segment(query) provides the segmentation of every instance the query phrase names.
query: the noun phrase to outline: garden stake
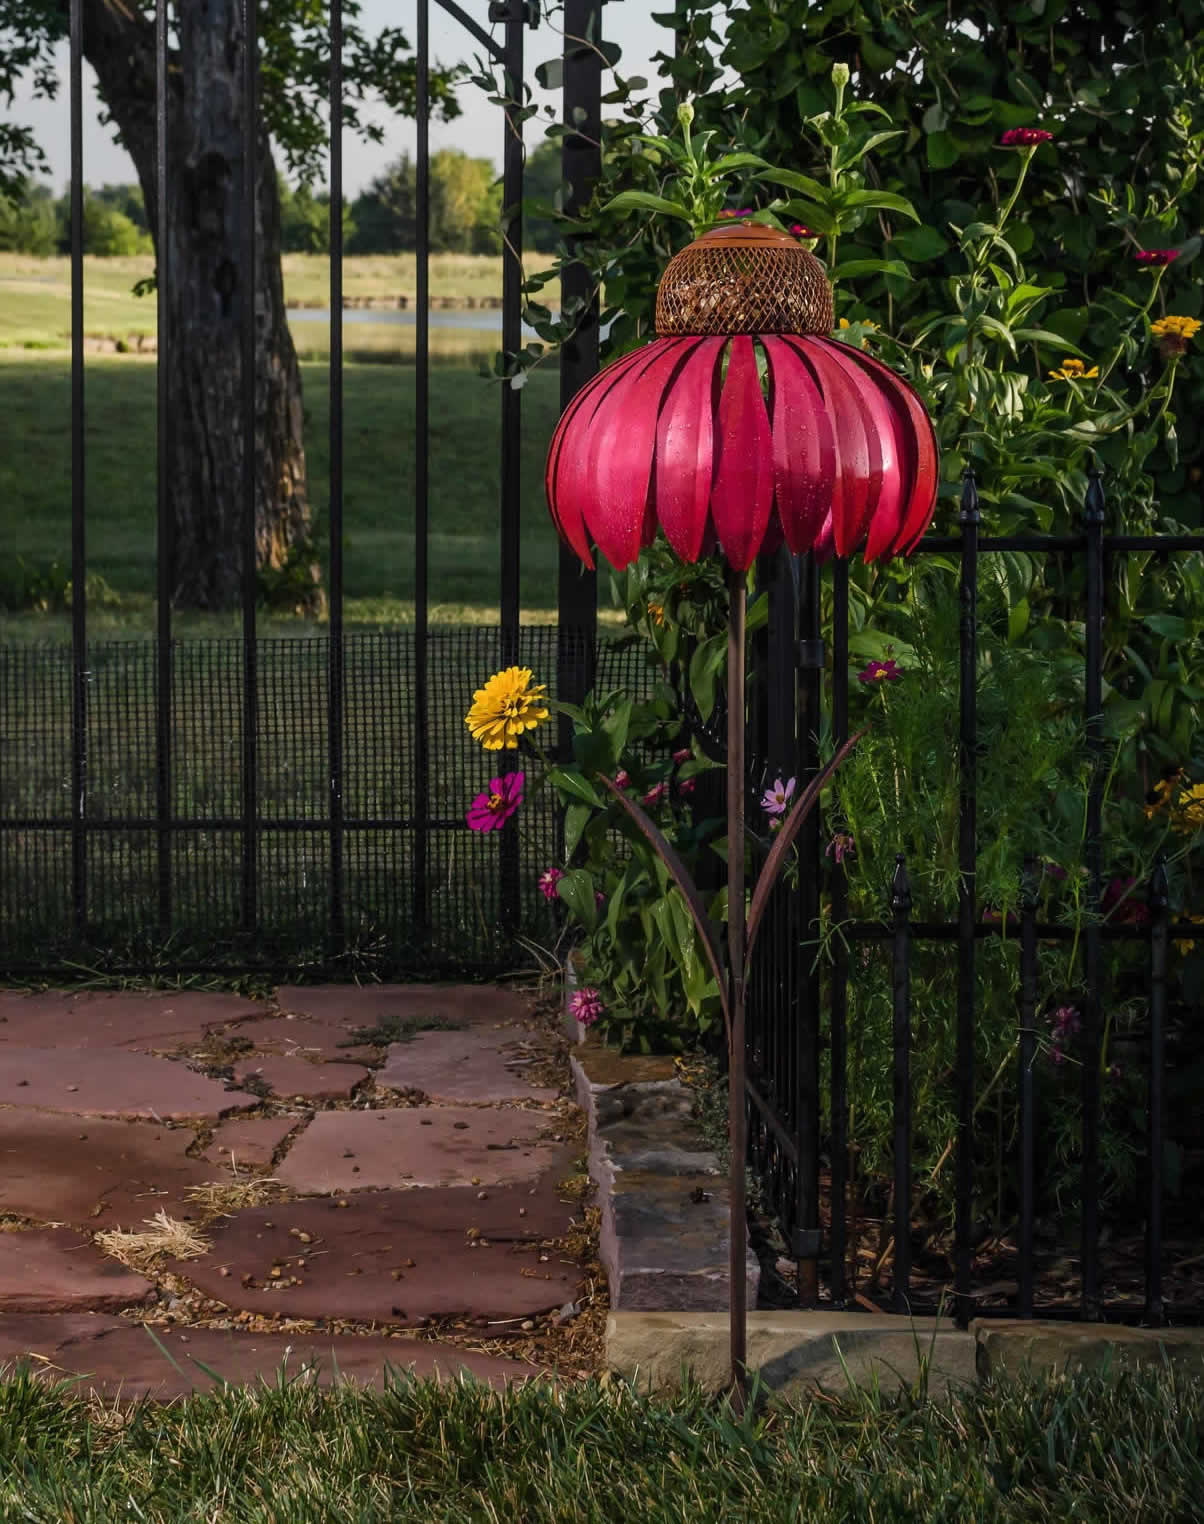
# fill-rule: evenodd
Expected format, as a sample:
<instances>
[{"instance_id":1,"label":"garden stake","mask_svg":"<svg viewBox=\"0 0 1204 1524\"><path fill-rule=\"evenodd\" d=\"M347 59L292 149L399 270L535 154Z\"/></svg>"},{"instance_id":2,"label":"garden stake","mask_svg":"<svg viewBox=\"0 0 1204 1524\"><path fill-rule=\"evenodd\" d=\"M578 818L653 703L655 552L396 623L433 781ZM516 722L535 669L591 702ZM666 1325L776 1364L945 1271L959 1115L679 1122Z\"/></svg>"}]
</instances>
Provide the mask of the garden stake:
<instances>
[{"instance_id":1,"label":"garden stake","mask_svg":"<svg viewBox=\"0 0 1204 1524\"><path fill-rule=\"evenodd\" d=\"M727 564L727 819L728 893L726 957L687 868L652 819L610 778L600 780L654 848L686 902L715 980L726 1025L729 1061L730 1354L732 1403L742 1412L747 1390L745 1239L746 1069L745 995L752 951L771 893L805 819L858 735L845 742L782 818L745 910L745 700L746 574L756 557L786 544L793 554L845 557L861 546L866 561L905 553L925 534L935 506L938 468L935 434L917 394L887 366L858 348L832 339L833 299L824 268L793 236L753 221L714 228L673 256L657 289L656 340L606 366L571 399L553 436L544 483L553 522L587 567L594 567L594 545L620 571L662 532L677 554L690 563L718 549Z\"/></svg>"}]
</instances>

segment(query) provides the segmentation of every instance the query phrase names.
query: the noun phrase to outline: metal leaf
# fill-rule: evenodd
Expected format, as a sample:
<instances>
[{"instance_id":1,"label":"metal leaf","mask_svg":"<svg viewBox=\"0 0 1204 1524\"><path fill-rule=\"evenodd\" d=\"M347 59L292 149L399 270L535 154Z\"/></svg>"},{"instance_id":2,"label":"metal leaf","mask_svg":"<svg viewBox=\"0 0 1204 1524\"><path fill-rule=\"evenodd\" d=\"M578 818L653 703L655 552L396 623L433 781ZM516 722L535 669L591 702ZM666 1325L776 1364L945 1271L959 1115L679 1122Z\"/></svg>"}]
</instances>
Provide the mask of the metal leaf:
<instances>
[{"instance_id":1,"label":"metal leaf","mask_svg":"<svg viewBox=\"0 0 1204 1524\"><path fill-rule=\"evenodd\" d=\"M746 928L745 975L747 979L755 939L772 890L780 874L785 858L805 819L816 803L823 788L866 731L860 730L848 739L825 766L812 780L784 821L759 875L752 898Z\"/></svg>"},{"instance_id":2,"label":"metal leaf","mask_svg":"<svg viewBox=\"0 0 1204 1524\"><path fill-rule=\"evenodd\" d=\"M702 939L703 946L716 981L730 1048L731 1022L727 983L721 951L713 925L706 913L697 888L684 864L671 845L643 810L623 793L610 778L600 775L600 780L611 792L648 841L669 872L685 901Z\"/></svg>"}]
</instances>

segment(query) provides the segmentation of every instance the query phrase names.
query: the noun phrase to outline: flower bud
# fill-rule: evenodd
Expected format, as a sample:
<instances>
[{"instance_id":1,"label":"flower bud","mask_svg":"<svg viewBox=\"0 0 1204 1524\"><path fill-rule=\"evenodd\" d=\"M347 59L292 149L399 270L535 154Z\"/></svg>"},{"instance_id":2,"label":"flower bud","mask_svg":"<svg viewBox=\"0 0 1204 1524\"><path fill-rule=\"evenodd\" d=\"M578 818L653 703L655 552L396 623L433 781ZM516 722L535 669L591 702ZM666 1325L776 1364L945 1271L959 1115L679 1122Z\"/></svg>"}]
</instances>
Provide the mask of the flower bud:
<instances>
[{"instance_id":1,"label":"flower bud","mask_svg":"<svg viewBox=\"0 0 1204 1524\"><path fill-rule=\"evenodd\" d=\"M843 62L837 62L832 66L831 75L831 80L834 86L840 89L849 84L850 72L848 65Z\"/></svg>"},{"instance_id":2,"label":"flower bud","mask_svg":"<svg viewBox=\"0 0 1204 1524\"><path fill-rule=\"evenodd\" d=\"M679 123L685 128L689 128L693 121L695 114L694 109L691 103L687 101L682 101L677 108L677 118Z\"/></svg>"}]
</instances>

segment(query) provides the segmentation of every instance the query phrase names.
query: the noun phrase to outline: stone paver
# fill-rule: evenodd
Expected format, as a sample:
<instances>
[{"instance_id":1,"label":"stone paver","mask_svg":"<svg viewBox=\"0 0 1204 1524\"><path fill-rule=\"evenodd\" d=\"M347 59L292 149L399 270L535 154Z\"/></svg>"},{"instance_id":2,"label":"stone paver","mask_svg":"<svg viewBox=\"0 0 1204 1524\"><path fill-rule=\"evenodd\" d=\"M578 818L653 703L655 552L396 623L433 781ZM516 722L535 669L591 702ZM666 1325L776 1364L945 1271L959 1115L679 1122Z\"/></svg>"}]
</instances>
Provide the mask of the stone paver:
<instances>
[{"instance_id":1,"label":"stone paver","mask_svg":"<svg viewBox=\"0 0 1204 1524\"><path fill-rule=\"evenodd\" d=\"M19 1109L0 1110L0 1211L48 1222L68 1222L90 1229L138 1226L161 1209L178 1218L195 1217L195 1208L186 1203L184 1191L214 1178L214 1165L185 1156L195 1134L187 1128L169 1129L148 1123L91 1119Z\"/></svg>"},{"instance_id":2,"label":"stone paver","mask_svg":"<svg viewBox=\"0 0 1204 1524\"><path fill-rule=\"evenodd\" d=\"M137 1116L160 1118L218 1117L259 1104L255 1096L225 1089L222 1083L198 1074L180 1062L112 1048L62 1049L0 1045L0 1104L70 1112L80 1117Z\"/></svg>"},{"instance_id":3,"label":"stone paver","mask_svg":"<svg viewBox=\"0 0 1204 1524\"><path fill-rule=\"evenodd\" d=\"M497 1185L534 1176L549 1166L553 1147L536 1141L547 1128L548 1117L523 1111L443 1107L421 1107L378 1111L319 1112L288 1152L275 1174L288 1187L304 1195L398 1186Z\"/></svg>"},{"instance_id":4,"label":"stone paver","mask_svg":"<svg viewBox=\"0 0 1204 1524\"><path fill-rule=\"evenodd\" d=\"M279 1117L242 1117L229 1119L219 1124L205 1150L205 1158L233 1167L238 1171L259 1168L270 1164L275 1150L297 1123L297 1117L287 1116Z\"/></svg>"},{"instance_id":5,"label":"stone paver","mask_svg":"<svg viewBox=\"0 0 1204 1524\"><path fill-rule=\"evenodd\" d=\"M302 1057L274 1055L256 1055L235 1063L236 1082L245 1084L249 1076L256 1076L269 1085L274 1095L286 1099L348 1099L360 1083L368 1077L369 1071L363 1067L346 1064L312 1063Z\"/></svg>"},{"instance_id":6,"label":"stone paver","mask_svg":"<svg viewBox=\"0 0 1204 1524\"><path fill-rule=\"evenodd\" d=\"M520 1028L477 1028L455 1031L436 1030L420 1033L411 1040L390 1045L384 1067L377 1073L377 1086L397 1090L420 1090L432 1100L461 1103L487 1103L518 1099L553 1101L558 1093L556 1088L535 1086L525 1077L529 1066L541 1053L521 1045L527 1034Z\"/></svg>"},{"instance_id":7,"label":"stone paver","mask_svg":"<svg viewBox=\"0 0 1204 1524\"><path fill-rule=\"evenodd\" d=\"M1146 1329L1096 1323L1080 1324L1052 1320L976 1319L970 1322L970 1332L976 1340L978 1374L985 1380L1017 1378L1028 1372L1039 1378L1081 1369L1118 1371L1170 1364L1197 1378L1204 1372L1204 1328Z\"/></svg>"},{"instance_id":8,"label":"stone paver","mask_svg":"<svg viewBox=\"0 0 1204 1524\"><path fill-rule=\"evenodd\" d=\"M154 1290L152 1283L102 1253L88 1239L69 1229L33 1230L0 1233L0 1313L114 1312L146 1302Z\"/></svg>"},{"instance_id":9,"label":"stone paver","mask_svg":"<svg viewBox=\"0 0 1204 1524\"><path fill-rule=\"evenodd\" d=\"M350 1043L348 1027L333 1021L319 1021L297 1016L282 1015L259 1018L241 1023L223 1035L252 1040L256 1052L299 1056L329 1063L344 1063L371 1062L380 1056L380 1049L371 1045L342 1045Z\"/></svg>"},{"instance_id":10,"label":"stone paver","mask_svg":"<svg viewBox=\"0 0 1204 1524\"><path fill-rule=\"evenodd\" d=\"M9 1364L34 1355L33 1368L53 1382L75 1374L84 1377L77 1389L82 1396L94 1391L107 1398L168 1400L213 1387L202 1364L234 1384L274 1383L283 1365L290 1376L315 1366L320 1385L349 1381L379 1390L384 1385L386 1365L421 1378L454 1379L463 1371L496 1387L540 1376L537 1368L418 1339L289 1333L269 1334L196 1328L182 1329L155 1327L154 1336L172 1355L169 1361L141 1324L108 1316L0 1316L0 1363Z\"/></svg>"},{"instance_id":11,"label":"stone paver","mask_svg":"<svg viewBox=\"0 0 1204 1524\"><path fill-rule=\"evenodd\" d=\"M281 1010L351 1027L371 1027L380 1020L415 1021L441 1020L459 1026L487 1023L520 1023L532 1019L529 997L515 990L486 985L461 985L383 984L365 986L333 985L309 987L282 986L275 995Z\"/></svg>"},{"instance_id":12,"label":"stone paver","mask_svg":"<svg viewBox=\"0 0 1204 1524\"><path fill-rule=\"evenodd\" d=\"M212 1226L212 1253L178 1267L205 1293L237 1309L306 1318L323 1316L409 1325L426 1318L464 1315L516 1321L563 1304L576 1296L581 1270L553 1249L539 1247L566 1234L575 1206L559 1199L558 1184L570 1168L567 1153L540 1181L487 1190L483 1201L475 1188L380 1192L349 1197L344 1208L331 1199L296 1201L247 1210Z\"/></svg>"},{"instance_id":13,"label":"stone paver","mask_svg":"<svg viewBox=\"0 0 1204 1524\"><path fill-rule=\"evenodd\" d=\"M0 1043L49 1048L168 1048L202 1040L209 1029L263 1012L263 1005L231 994L200 992L119 993L47 991L30 994L0 990Z\"/></svg>"}]
</instances>

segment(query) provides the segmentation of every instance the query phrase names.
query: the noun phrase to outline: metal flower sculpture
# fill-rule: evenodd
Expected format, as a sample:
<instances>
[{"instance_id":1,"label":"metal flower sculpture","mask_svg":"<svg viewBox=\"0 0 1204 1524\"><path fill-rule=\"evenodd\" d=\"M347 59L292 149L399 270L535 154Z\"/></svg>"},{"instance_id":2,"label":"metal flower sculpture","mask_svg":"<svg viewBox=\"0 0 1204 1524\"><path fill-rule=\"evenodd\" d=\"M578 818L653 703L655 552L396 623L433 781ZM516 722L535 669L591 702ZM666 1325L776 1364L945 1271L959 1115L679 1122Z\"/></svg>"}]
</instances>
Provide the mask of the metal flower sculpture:
<instances>
[{"instance_id":1,"label":"metal flower sculpture","mask_svg":"<svg viewBox=\"0 0 1204 1524\"><path fill-rule=\"evenodd\" d=\"M713 229L674 256L661 278L656 305L657 340L607 366L577 394L563 415L550 445L545 482L550 512L561 534L586 564L593 566L591 540L617 569L629 565L661 529L676 552L688 562L718 550L728 566L729 612L727 695L728 928L726 962L695 886L671 846L644 812L607 779L613 794L661 856L690 909L720 989L729 1045L731 1362L734 1394L743 1401L746 1353L746 1297L743 1224L745 1212L745 987L751 951L773 885L806 816L856 736L816 775L783 819L746 909L744 720L746 571L758 555L786 544L792 552L845 556L860 548L867 561L910 551L931 522L937 490L938 454L932 426L915 392L882 362L831 338L834 302L823 265L793 238L761 223Z\"/></svg>"}]
</instances>

